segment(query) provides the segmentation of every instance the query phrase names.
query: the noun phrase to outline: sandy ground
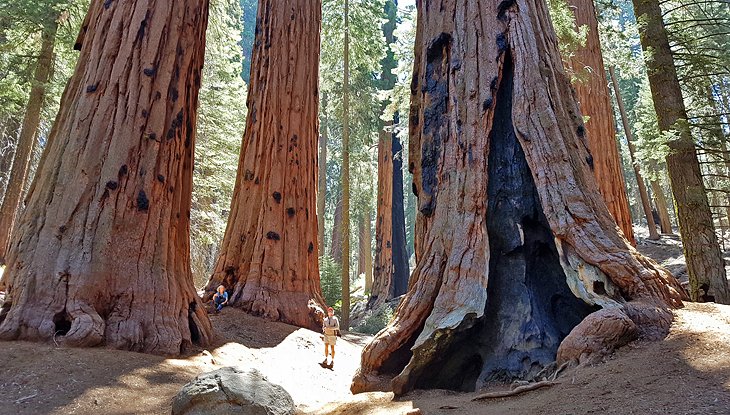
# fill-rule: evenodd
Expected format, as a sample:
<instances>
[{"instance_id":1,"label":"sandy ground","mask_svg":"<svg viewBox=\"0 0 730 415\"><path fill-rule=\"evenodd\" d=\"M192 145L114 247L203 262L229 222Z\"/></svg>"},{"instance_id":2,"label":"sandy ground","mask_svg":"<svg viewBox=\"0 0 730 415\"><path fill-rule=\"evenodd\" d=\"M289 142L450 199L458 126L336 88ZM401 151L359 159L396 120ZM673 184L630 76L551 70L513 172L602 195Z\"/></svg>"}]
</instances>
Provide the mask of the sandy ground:
<instances>
[{"instance_id":1,"label":"sandy ground","mask_svg":"<svg viewBox=\"0 0 730 415\"><path fill-rule=\"evenodd\" d=\"M0 414L169 414L172 397L196 375L225 366L255 367L275 383L282 385L293 397L301 413L309 415L405 414L417 407L425 414L489 415L494 414L524 415L543 414L567 415L598 414L730 414L730 306L688 303L685 308L676 312L676 318L668 338L656 343L635 342L621 349L607 361L594 366L572 369L561 374L557 385L513 397L488 401L470 402L475 393L456 393L448 391L417 391L396 399L389 393L350 394L348 385L360 361L360 352L369 337L347 333L338 343L335 364L332 370L319 366L323 358L323 346L318 333L253 317L231 307L211 317L218 339L208 350L196 349L189 356L174 359L105 349L75 349L25 342L0 342ZM639 250L667 266L681 278L683 262L681 246L675 238L663 236L660 245L639 240Z\"/></svg>"},{"instance_id":2,"label":"sandy ground","mask_svg":"<svg viewBox=\"0 0 730 415\"><path fill-rule=\"evenodd\" d=\"M200 373L228 365L253 366L289 391L303 414L403 414L418 407L425 414L463 414L468 415L511 414L730 414L730 306L689 303L685 309L679 310L670 334L664 341L653 343L634 343L620 350L608 362L568 371L558 379L561 384L515 397L482 402L471 402L472 394L443 391L418 391L394 400L390 393L374 393L352 396L348 391L350 380L359 362L359 353L366 338L354 335L339 343L333 371L319 366L323 353L318 333L256 318L232 308L212 317L215 328L222 335L215 347L181 359L169 359L141 354L103 349L72 349L25 342L0 342L0 414L169 414L171 399L184 384Z\"/></svg>"}]
</instances>

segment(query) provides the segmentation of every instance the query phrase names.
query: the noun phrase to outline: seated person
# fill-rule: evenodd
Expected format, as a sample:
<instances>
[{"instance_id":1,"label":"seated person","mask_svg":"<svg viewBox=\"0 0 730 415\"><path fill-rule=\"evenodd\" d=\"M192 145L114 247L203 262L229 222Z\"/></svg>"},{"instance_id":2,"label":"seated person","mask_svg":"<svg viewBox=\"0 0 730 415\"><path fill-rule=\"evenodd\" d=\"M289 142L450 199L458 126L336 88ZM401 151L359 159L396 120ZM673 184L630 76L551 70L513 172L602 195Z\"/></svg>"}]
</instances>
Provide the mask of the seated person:
<instances>
[{"instance_id":1,"label":"seated person","mask_svg":"<svg viewBox=\"0 0 730 415\"><path fill-rule=\"evenodd\" d=\"M216 313L220 312L224 305L227 305L229 297L227 291L226 293L225 288L222 284L217 288L217 292L214 294L213 299L214 304Z\"/></svg>"}]
</instances>

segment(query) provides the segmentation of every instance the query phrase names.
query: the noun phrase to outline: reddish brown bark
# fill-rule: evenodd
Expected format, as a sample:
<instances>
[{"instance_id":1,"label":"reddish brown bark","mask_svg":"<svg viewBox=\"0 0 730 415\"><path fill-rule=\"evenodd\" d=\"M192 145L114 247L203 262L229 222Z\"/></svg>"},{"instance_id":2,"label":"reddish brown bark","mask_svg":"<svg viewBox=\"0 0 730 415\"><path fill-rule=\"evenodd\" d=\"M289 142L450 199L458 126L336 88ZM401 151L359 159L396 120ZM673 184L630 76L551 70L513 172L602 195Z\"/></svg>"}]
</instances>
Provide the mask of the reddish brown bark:
<instances>
[{"instance_id":1,"label":"reddish brown bark","mask_svg":"<svg viewBox=\"0 0 730 415\"><path fill-rule=\"evenodd\" d=\"M364 290L366 293L371 291L373 280L373 266L372 245L371 218L369 209L366 209L361 218L359 224L359 247L358 270L358 275L364 274Z\"/></svg>"},{"instance_id":2,"label":"reddish brown bark","mask_svg":"<svg viewBox=\"0 0 730 415\"><path fill-rule=\"evenodd\" d=\"M189 263L189 228L195 123L207 21L208 1L182 2L139 0L126 2L93 2L87 16L88 26L75 72L66 88L58 115L12 242L7 271L8 295L0 313L0 336L4 339L52 340L71 346L106 346L162 354L176 354L193 342L208 344L211 334L211 325L194 288Z\"/></svg>"},{"instance_id":3,"label":"reddish brown bark","mask_svg":"<svg viewBox=\"0 0 730 415\"><path fill-rule=\"evenodd\" d=\"M257 30L252 59L252 74L248 98L248 113L230 216L218 260L206 288L206 297L210 298L218 285L223 284L229 292L230 303L256 315L312 329L321 329L322 313L316 308L324 304L319 281L316 204L317 176L319 32L321 20L320 1L303 2L292 0L261 0L258 7Z\"/></svg>"},{"instance_id":4,"label":"reddish brown bark","mask_svg":"<svg viewBox=\"0 0 730 415\"><path fill-rule=\"evenodd\" d=\"M586 26L588 29L585 46L576 49L570 63L573 70L581 75L579 80L573 84L582 114L590 117L585 127L592 158L592 169L598 183L599 189L609 210L628 241L635 245L631 218L614 124L611 102L602 54L595 8L593 0L566 0L575 16L577 27Z\"/></svg>"},{"instance_id":5,"label":"reddish brown bark","mask_svg":"<svg viewBox=\"0 0 730 415\"><path fill-rule=\"evenodd\" d=\"M397 375L390 384L397 394L419 386L470 390L488 381L533 376L539 368L555 360L560 341L579 337L588 329L579 321L597 307L613 308L627 315L643 333L666 326L671 319L668 306L681 306L680 286L668 272L638 253L619 232L600 194L589 165L587 144L579 131L584 127L567 78L564 74L546 4L540 0L517 0L512 2L436 0L419 2L410 123L411 139L410 168L414 173L414 187L418 195L417 262L408 290L391 323L364 349L360 368L350 388L355 392L371 389L380 382L379 375ZM627 304L648 304L635 312Z\"/></svg>"},{"instance_id":6,"label":"reddish brown bark","mask_svg":"<svg viewBox=\"0 0 730 415\"><path fill-rule=\"evenodd\" d=\"M318 176L317 203L318 231L318 252L322 255L325 251L325 206L327 185L326 176L327 153L328 131L327 98L326 92L323 97L324 119L321 128L321 134L319 140Z\"/></svg>"},{"instance_id":7,"label":"reddish brown bark","mask_svg":"<svg viewBox=\"0 0 730 415\"><path fill-rule=\"evenodd\" d=\"M656 225L652 213L652 208L639 163L635 155L636 152L633 137L626 112L621 95L614 68L612 67L609 69L622 123L627 141L632 166L635 176L645 218L647 223L649 234L649 239L654 240L659 239L659 235L656 229Z\"/></svg>"},{"instance_id":8,"label":"reddish brown bark","mask_svg":"<svg viewBox=\"0 0 730 415\"><path fill-rule=\"evenodd\" d=\"M384 129L379 133L378 150L378 163L377 204L375 254L373 264L373 285L368 303L368 307L373 307L388 300L393 298L393 276L392 227L392 211L393 171L391 134ZM386 128L393 125L389 123Z\"/></svg>"},{"instance_id":9,"label":"reddish brown bark","mask_svg":"<svg viewBox=\"0 0 730 415\"><path fill-rule=\"evenodd\" d=\"M669 150L666 161L676 208L689 277L691 298L695 301L710 300L730 305L730 290L725 273L724 263L714 228L713 219L700 169L694 141L687 120L687 115L674 62L662 16L662 11L658 0L633 0L635 15L638 22L641 41L660 132L672 132L667 143Z\"/></svg>"},{"instance_id":10,"label":"reddish brown bark","mask_svg":"<svg viewBox=\"0 0 730 415\"><path fill-rule=\"evenodd\" d=\"M28 172L40 119L42 109L45 99L46 85L51 76L53 64L53 54L58 24L54 21L48 21L41 34L41 48L34 74L33 81L15 152L14 159L7 186L0 208L0 264L4 264L18 213L21 211L21 201L28 176Z\"/></svg>"}]
</instances>

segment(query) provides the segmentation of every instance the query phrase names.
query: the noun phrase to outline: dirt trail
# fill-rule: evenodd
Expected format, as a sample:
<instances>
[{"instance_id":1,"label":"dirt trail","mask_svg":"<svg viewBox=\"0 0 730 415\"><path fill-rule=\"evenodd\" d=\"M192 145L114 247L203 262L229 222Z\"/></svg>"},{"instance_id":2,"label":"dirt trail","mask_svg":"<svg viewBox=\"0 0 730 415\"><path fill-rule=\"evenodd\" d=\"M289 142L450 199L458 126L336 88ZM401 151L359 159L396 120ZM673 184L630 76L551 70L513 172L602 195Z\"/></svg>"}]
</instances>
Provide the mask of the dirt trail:
<instances>
[{"instance_id":1,"label":"dirt trail","mask_svg":"<svg viewBox=\"0 0 730 415\"><path fill-rule=\"evenodd\" d=\"M302 413L315 415L334 414L404 414L417 407L425 414L511 414L730 414L730 306L691 303L679 311L670 335L664 341L656 343L634 343L620 350L606 363L570 371L559 378L560 385L515 397L486 402L469 402L473 395L446 391L417 391L394 401L391 393L375 393L352 396L348 390L351 377L359 362L359 354L365 338L353 335L338 344L334 371L319 366L323 353L318 333L256 318L232 308L211 317L220 338L208 352L199 351L187 358L169 359L141 354L103 349L73 349L23 342L0 342L0 414L169 414L171 399L183 385L199 373L230 365L253 366L290 392Z\"/></svg>"}]
</instances>

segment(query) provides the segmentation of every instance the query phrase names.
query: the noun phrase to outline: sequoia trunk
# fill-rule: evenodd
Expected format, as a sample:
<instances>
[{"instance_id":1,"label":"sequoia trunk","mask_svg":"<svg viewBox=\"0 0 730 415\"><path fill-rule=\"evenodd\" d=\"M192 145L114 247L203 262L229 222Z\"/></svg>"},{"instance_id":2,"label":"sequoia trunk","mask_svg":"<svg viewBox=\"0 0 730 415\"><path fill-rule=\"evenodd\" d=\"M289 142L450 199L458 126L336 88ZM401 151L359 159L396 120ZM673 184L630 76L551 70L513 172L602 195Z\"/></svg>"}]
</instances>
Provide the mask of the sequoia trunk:
<instances>
[{"instance_id":1,"label":"sequoia trunk","mask_svg":"<svg viewBox=\"0 0 730 415\"><path fill-rule=\"evenodd\" d=\"M405 293L409 276L408 259L405 231L405 222L401 144L394 128L400 121L397 111L391 121L383 122L378 143L378 184L376 230L376 258L374 268L374 286L367 307L372 308ZM396 40L394 33L397 22L397 1L390 0L385 2L384 13L387 18L382 27L387 47L386 55L381 62L381 74L380 87L384 90L393 90L397 80L394 71L398 64L391 46ZM382 103L383 114L385 114L389 104L387 100Z\"/></svg>"},{"instance_id":2,"label":"sequoia trunk","mask_svg":"<svg viewBox=\"0 0 730 415\"><path fill-rule=\"evenodd\" d=\"M366 209L361 218L359 224L359 248L358 271L358 275L364 274L364 289L366 293L371 291L372 285L373 275L372 277L373 267L372 248L371 215L369 209Z\"/></svg>"},{"instance_id":3,"label":"sequoia trunk","mask_svg":"<svg viewBox=\"0 0 730 415\"><path fill-rule=\"evenodd\" d=\"M653 216L652 209L645 183L641 172L639 164L635 156L635 148L633 136L626 113L619 87L616 77L614 67L609 68L618 108L620 113L629 151L631 163L633 168L641 201L649 232L649 239L654 240L658 240L659 236Z\"/></svg>"},{"instance_id":4,"label":"sequoia trunk","mask_svg":"<svg viewBox=\"0 0 730 415\"><path fill-rule=\"evenodd\" d=\"M393 252L392 237L393 171L391 133L386 130L392 127L392 123L387 123L385 127L380 131L378 143L378 170L376 228L373 285L368 302L368 307L371 308L393 297Z\"/></svg>"},{"instance_id":5,"label":"sequoia trunk","mask_svg":"<svg viewBox=\"0 0 730 415\"><path fill-rule=\"evenodd\" d=\"M667 142L670 151L666 157L667 167L676 206L680 232L687 264L690 283L690 296L695 301L713 301L730 305L730 291L725 273L724 263L714 228L713 219L701 173L695 146L688 122L684 102L662 16L659 0L633 0L636 21L640 22L639 31L660 132L672 132Z\"/></svg>"},{"instance_id":6,"label":"sequoia trunk","mask_svg":"<svg viewBox=\"0 0 730 415\"><path fill-rule=\"evenodd\" d=\"M622 236L601 197L589 164L590 159L581 116L562 68L546 4L541 0L516 0L512 2L435 0L419 2L410 125L410 168L414 175L414 188L418 195L417 263L409 283L409 289L390 324L363 350L361 366L350 388L356 392L372 389L382 381L378 375L397 375L390 384L397 395L418 386L470 390L490 381L532 377L555 358L562 343L561 359L585 359L637 334L636 329L625 335L608 329L595 335L596 342L580 342L605 316L600 314L584 323L582 319L598 307L607 307L633 324L642 333L666 330L672 317L667 307L681 305L680 287L670 274L639 254Z\"/></svg>"},{"instance_id":7,"label":"sequoia trunk","mask_svg":"<svg viewBox=\"0 0 730 415\"><path fill-rule=\"evenodd\" d=\"M212 275L206 287L206 299L211 298L218 285L224 285L230 296L230 303L256 315L320 331L323 314L319 308L324 304L319 281L316 203L317 192L318 80L321 10L319 1L275 0L261 0L259 4L248 99L248 113L230 214L220 253Z\"/></svg>"},{"instance_id":8,"label":"sequoia trunk","mask_svg":"<svg viewBox=\"0 0 730 415\"><path fill-rule=\"evenodd\" d=\"M6 274L8 294L0 313L0 337L7 339L49 340L72 346L106 345L115 348L163 354L176 354L193 342L208 344L211 334L211 325L194 287L189 262L189 232L195 123L207 21L208 2L138 0L125 2L92 2L78 46L81 50L78 65L64 93L59 112L12 241Z\"/></svg>"},{"instance_id":9,"label":"sequoia trunk","mask_svg":"<svg viewBox=\"0 0 730 415\"><path fill-rule=\"evenodd\" d=\"M40 53L37 61L28 102L22 124L5 194L0 209L0 264L4 264L15 224L16 217L21 209L21 201L25 187L33 149L40 120L41 112L45 99L46 87L51 75L53 64L53 54L58 23L54 20L46 23L41 35L42 40Z\"/></svg>"},{"instance_id":10,"label":"sequoia trunk","mask_svg":"<svg viewBox=\"0 0 730 415\"><path fill-rule=\"evenodd\" d=\"M609 210L629 242L635 245L631 218L620 156L617 144L615 127L611 102L601 49L594 0L566 0L575 16L577 27L586 26L588 29L585 46L576 48L570 63L574 71L582 75L578 81L573 83L582 114L589 117L585 130L592 157L591 163L600 191Z\"/></svg>"},{"instance_id":11,"label":"sequoia trunk","mask_svg":"<svg viewBox=\"0 0 730 415\"><path fill-rule=\"evenodd\" d=\"M324 119L321 128L321 133L319 139L318 179L317 200L318 234L318 252L321 256L325 251L325 243L324 239L325 225L325 206L327 185L326 176L328 129L327 96L328 95L324 94L322 103L324 108Z\"/></svg>"}]
</instances>

